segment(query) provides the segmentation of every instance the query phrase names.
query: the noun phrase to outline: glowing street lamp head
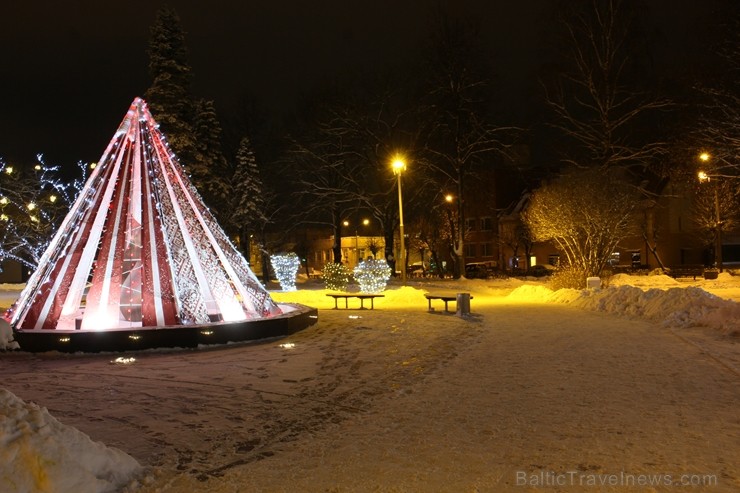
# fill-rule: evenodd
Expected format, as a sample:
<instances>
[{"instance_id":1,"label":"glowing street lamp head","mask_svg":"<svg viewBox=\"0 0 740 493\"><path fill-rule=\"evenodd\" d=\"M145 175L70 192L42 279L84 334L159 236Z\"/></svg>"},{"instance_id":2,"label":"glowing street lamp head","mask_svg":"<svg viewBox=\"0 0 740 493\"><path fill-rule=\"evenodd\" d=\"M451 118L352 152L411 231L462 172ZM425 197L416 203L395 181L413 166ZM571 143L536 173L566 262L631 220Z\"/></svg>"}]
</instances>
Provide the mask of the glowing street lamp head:
<instances>
[{"instance_id":1,"label":"glowing street lamp head","mask_svg":"<svg viewBox=\"0 0 740 493\"><path fill-rule=\"evenodd\" d=\"M370 221L369 219L363 219L363 225L367 226L368 224L369 226Z\"/></svg>"},{"instance_id":2,"label":"glowing street lamp head","mask_svg":"<svg viewBox=\"0 0 740 493\"><path fill-rule=\"evenodd\" d=\"M348 220L344 220L342 224L346 227L347 226L349 226L349 222Z\"/></svg>"},{"instance_id":3,"label":"glowing street lamp head","mask_svg":"<svg viewBox=\"0 0 740 493\"><path fill-rule=\"evenodd\" d=\"M392 163L392 167L394 171L394 173L398 174L404 171L406 167L406 164L404 158L400 155L396 155L393 159Z\"/></svg>"},{"instance_id":4,"label":"glowing street lamp head","mask_svg":"<svg viewBox=\"0 0 740 493\"><path fill-rule=\"evenodd\" d=\"M452 194L449 194L445 195L445 201L449 203L451 203L454 199L454 198Z\"/></svg>"},{"instance_id":5,"label":"glowing street lamp head","mask_svg":"<svg viewBox=\"0 0 740 493\"><path fill-rule=\"evenodd\" d=\"M705 162L709 161L710 157L711 157L709 153L705 152L703 152L699 155L699 159L704 162Z\"/></svg>"}]
</instances>

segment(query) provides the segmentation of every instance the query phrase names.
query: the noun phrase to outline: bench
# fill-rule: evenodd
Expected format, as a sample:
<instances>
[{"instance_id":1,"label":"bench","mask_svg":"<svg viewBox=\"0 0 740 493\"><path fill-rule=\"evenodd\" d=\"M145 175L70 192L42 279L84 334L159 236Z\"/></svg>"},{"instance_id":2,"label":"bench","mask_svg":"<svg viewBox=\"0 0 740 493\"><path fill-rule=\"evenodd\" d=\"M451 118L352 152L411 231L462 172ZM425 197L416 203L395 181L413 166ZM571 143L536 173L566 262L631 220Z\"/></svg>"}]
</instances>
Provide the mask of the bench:
<instances>
[{"instance_id":1,"label":"bench","mask_svg":"<svg viewBox=\"0 0 740 493\"><path fill-rule=\"evenodd\" d=\"M668 275L674 278L682 278L691 277L696 281L697 276L702 277L704 274L705 266L701 265L694 265L688 264L686 265L682 265L671 267L669 269Z\"/></svg>"},{"instance_id":2,"label":"bench","mask_svg":"<svg viewBox=\"0 0 740 493\"><path fill-rule=\"evenodd\" d=\"M428 302L428 311L433 313L434 309L432 307L432 300L440 300L444 301L445 308L445 312L449 312L448 308L448 304L451 300L456 302L457 298L457 295L430 294L426 294L424 295ZM469 299L473 300L473 296L469 296Z\"/></svg>"},{"instance_id":3,"label":"bench","mask_svg":"<svg viewBox=\"0 0 740 493\"><path fill-rule=\"evenodd\" d=\"M380 297L385 297L381 294L356 294L352 293L346 294L330 294L325 295L334 298L335 304L334 309L339 309L338 303L338 299L343 298L345 302L345 306L344 309L349 309L348 304L348 298L356 298L360 299L361 305L359 309L368 309L364 305L364 301L369 298L370 302L370 310L374 309L374 299Z\"/></svg>"}]
</instances>

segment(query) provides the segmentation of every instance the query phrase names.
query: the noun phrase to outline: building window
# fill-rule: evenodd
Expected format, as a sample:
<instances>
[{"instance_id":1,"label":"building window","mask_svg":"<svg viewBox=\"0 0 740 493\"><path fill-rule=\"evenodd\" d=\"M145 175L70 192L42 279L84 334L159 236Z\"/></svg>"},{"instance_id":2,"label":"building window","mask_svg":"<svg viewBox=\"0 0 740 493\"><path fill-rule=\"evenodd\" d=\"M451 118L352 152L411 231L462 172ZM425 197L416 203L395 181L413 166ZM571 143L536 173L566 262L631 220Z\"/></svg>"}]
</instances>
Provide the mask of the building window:
<instances>
[{"instance_id":1,"label":"building window","mask_svg":"<svg viewBox=\"0 0 740 493\"><path fill-rule=\"evenodd\" d=\"M548 263L553 266L558 267L560 264L560 255L558 254L550 254L548 257Z\"/></svg>"},{"instance_id":2,"label":"building window","mask_svg":"<svg viewBox=\"0 0 740 493\"><path fill-rule=\"evenodd\" d=\"M609 260L608 261L608 265L612 266L619 265L620 261L620 253L618 252L613 252L610 256Z\"/></svg>"},{"instance_id":3,"label":"building window","mask_svg":"<svg viewBox=\"0 0 740 493\"><path fill-rule=\"evenodd\" d=\"M484 243L481 243L481 251L480 253L482 257L490 257L494 256L493 245L492 243L488 242Z\"/></svg>"},{"instance_id":4,"label":"building window","mask_svg":"<svg viewBox=\"0 0 740 493\"><path fill-rule=\"evenodd\" d=\"M467 243L464 245L465 249L465 258L476 257L477 253L476 244L472 243Z\"/></svg>"},{"instance_id":5,"label":"building window","mask_svg":"<svg viewBox=\"0 0 740 493\"><path fill-rule=\"evenodd\" d=\"M475 231L476 229L477 223L476 225L477 220L474 218L469 218L465 220L466 231Z\"/></svg>"},{"instance_id":6,"label":"building window","mask_svg":"<svg viewBox=\"0 0 740 493\"><path fill-rule=\"evenodd\" d=\"M485 217L481 218L481 230L484 231L492 231L493 229L493 221L491 217Z\"/></svg>"}]
</instances>

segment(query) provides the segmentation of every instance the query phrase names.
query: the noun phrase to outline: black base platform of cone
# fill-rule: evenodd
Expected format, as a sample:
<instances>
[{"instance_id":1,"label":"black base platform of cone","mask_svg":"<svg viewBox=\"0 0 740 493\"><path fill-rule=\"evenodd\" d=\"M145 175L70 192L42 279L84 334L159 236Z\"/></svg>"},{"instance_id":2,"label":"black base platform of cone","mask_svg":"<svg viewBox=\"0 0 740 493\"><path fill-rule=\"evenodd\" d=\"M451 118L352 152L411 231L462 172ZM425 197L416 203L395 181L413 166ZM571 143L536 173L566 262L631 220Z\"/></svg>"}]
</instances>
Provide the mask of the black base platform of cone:
<instances>
[{"instance_id":1,"label":"black base platform of cone","mask_svg":"<svg viewBox=\"0 0 740 493\"><path fill-rule=\"evenodd\" d=\"M318 321L318 309L294 304L289 304L291 310L274 317L233 322L224 322L195 326L177 326L99 331L25 331L13 330L14 338L22 351L35 352L56 351L68 353L81 352L120 352L160 348L193 348L203 345L223 344L286 336L304 329Z\"/></svg>"}]
</instances>

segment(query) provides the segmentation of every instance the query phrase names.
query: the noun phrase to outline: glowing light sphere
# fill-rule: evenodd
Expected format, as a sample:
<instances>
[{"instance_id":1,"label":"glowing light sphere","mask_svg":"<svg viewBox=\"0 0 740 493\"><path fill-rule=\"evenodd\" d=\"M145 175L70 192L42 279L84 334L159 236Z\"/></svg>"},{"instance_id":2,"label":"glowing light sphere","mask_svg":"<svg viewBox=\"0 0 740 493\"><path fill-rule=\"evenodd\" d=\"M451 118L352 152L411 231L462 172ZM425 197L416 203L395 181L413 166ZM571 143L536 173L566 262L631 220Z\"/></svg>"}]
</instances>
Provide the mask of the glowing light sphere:
<instances>
[{"instance_id":1,"label":"glowing light sphere","mask_svg":"<svg viewBox=\"0 0 740 493\"><path fill-rule=\"evenodd\" d=\"M338 263L328 263L324 265L322 275L326 288L331 290L340 291L345 291L350 280L350 272L344 264Z\"/></svg>"},{"instance_id":2,"label":"glowing light sphere","mask_svg":"<svg viewBox=\"0 0 740 493\"><path fill-rule=\"evenodd\" d=\"M298 270L300 266L300 260L296 254L292 252L285 254L277 254L270 257L272 267L283 291L296 291L296 278Z\"/></svg>"},{"instance_id":3,"label":"glowing light sphere","mask_svg":"<svg viewBox=\"0 0 740 493\"><path fill-rule=\"evenodd\" d=\"M378 293L384 291L391 274L391 269L387 262L383 260L368 259L361 262L354 270L354 276L360 287L360 292L371 293Z\"/></svg>"}]
</instances>

